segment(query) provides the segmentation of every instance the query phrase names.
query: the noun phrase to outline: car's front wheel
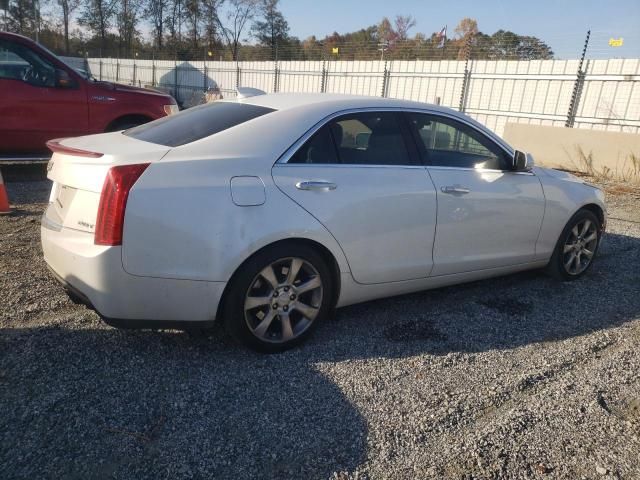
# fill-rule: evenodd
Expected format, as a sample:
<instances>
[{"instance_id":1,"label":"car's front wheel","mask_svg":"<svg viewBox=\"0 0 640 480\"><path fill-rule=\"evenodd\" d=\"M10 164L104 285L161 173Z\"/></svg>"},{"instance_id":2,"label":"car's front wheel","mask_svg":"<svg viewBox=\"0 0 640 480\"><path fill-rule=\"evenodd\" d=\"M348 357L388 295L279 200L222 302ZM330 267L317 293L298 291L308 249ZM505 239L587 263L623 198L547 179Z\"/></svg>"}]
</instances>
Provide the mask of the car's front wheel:
<instances>
[{"instance_id":1,"label":"car's front wheel","mask_svg":"<svg viewBox=\"0 0 640 480\"><path fill-rule=\"evenodd\" d=\"M333 291L330 271L321 255L305 245L283 244L261 251L245 263L234 276L229 286L224 305L225 325L230 334L237 340L255 350L271 353L285 350L298 344L310 335L314 327L328 315L333 306Z\"/></svg>"},{"instance_id":2,"label":"car's front wheel","mask_svg":"<svg viewBox=\"0 0 640 480\"><path fill-rule=\"evenodd\" d=\"M547 267L548 273L561 280L575 280L585 274L592 265L600 243L601 229L600 221L594 213L582 208L569 221L565 227L558 241L554 252Z\"/></svg>"}]
</instances>

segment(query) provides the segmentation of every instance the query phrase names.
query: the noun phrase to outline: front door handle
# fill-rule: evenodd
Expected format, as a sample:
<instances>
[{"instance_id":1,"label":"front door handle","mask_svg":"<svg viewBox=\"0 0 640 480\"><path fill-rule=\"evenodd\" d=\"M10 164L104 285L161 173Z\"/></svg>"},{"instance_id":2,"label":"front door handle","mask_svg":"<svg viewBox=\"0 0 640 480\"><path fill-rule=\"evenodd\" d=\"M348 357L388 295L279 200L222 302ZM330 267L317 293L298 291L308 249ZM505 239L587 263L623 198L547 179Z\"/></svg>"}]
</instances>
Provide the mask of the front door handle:
<instances>
[{"instance_id":1,"label":"front door handle","mask_svg":"<svg viewBox=\"0 0 640 480\"><path fill-rule=\"evenodd\" d=\"M335 190L338 186L334 183L323 181L303 181L296 183L296 188L300 190L325 190L323 191Z\"/></svg>"},{"instance_id":2,"label":"front door handle","mask_svg":"<svg viewBox=\"0 0 640 480\"><path fill-rule=\"evenodd\" d=\"M470 193L470 189L459 185L456 185L452 186L445 186L441 187L441 191L444 193L449 194L466 194Z\"/></svg>"}]
</instances>

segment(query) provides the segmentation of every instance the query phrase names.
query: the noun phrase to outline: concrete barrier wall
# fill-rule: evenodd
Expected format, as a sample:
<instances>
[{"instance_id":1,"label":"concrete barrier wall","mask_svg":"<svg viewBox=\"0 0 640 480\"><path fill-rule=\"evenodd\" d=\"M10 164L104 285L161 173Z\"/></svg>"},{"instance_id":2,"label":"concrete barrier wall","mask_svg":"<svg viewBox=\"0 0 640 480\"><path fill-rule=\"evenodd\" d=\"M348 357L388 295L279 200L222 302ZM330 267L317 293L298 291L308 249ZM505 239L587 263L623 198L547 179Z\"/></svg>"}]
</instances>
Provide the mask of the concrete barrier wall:
<instances>
[{"instance_id":1,"label":"concrete barrier wall","mask_svg":"<svg viewBox=\"0 0 640 480\"><path fill-rule=\"evenodd\" d=\"M515 148L532 154L537 165L587 173L597 176L614 178L640 184L640 134L600 131L575 128L554 127L511 123L506 123L503 137Z\"/></svg>"}]
</instances>

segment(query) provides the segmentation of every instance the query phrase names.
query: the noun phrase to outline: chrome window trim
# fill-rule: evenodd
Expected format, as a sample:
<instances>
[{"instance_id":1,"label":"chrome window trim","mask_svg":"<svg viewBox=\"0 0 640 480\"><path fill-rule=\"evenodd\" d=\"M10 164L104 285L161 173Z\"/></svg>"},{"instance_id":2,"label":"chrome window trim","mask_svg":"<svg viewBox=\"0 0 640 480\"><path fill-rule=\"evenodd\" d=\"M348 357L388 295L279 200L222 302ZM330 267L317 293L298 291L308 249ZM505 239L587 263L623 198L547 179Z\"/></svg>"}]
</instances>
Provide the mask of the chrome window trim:
<instances>
[{"instance_id":1,"label":"chrome window trim","mask_svg":"<svg viewBox=\"0 0 640 480\"><path fill-rule=\"evenodd\" d=\"M358 108L352 108L338 111L325 117L314 125L285 151L278 159L273 166L286 164L297 151L312 136L324 126L334 119L340 116L358 113L383 112L420 113L435 116L440 116L460 122L473 129L486 137L504 151L508 156L514 156L514 149L488 129L482 129L470 122L460 115L426 108L380 107L362 107ZM314 166L323 165L340 165L354 167L381 167L385 166L396 167L424 167L429 165L374 165L352 164L305 164ZM512 172L509 170L496 170L504 172ZM441 167L444 168L458 168L456 167Z\"/></svg>"},{"instance_id":2,"label":"chrome window trim","mask_svg":"<svg viewBox=\"0 0 640 480\"><path fill-rule=\"evenodd\" d=\"M424 170L425 166L423 165L399 165L377 164L344 164L322 163L315 163L317 164L309 163L305 164L297 163L290 164L284 163L278 164L277 162L273 167L281 167L285 166L291 168L318 168L322 167L341 168L376 168L399 169L405 169Z\"/></svg>"},{"instance_id":3,"label":"chrome window trim","mask_svg":"<svg viewBox=\"0 0 640 480\"><path fill-rule=\"evenodd\" d=\"M470 171L484 173L504 173L535 176L535 173L532 171L515 171L511 170L489 169L483 168L461 167L439 166L426 165L425 167L429 170L447 170L466 171Z\"/></svg>"}]
</instances>

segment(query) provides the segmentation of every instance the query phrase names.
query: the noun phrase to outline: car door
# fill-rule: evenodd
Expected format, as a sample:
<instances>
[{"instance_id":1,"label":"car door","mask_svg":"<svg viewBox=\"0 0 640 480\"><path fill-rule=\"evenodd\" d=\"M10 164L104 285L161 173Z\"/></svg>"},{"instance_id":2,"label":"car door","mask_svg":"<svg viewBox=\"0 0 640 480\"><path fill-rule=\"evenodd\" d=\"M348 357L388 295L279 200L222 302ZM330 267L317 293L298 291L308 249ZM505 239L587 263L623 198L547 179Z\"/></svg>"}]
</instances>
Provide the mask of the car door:
<instances>
[{"instance_id":1,"label":"car door","mask_svg":"<svg viewBox=\"0 0 640 480\"><path fill-rule=\"evenodd\" d=\"M511 169L512 162L509 153L476 127L443 115L415 113L407 113L408 122L416 139L420 153L436 188L438 201L437 228L433 252L434 266L432 276L460 273L526 263L533 260L536 242L544 215L545 202L541 183L533 172L516 172Z\"/></svg>"},{"instance_id":2,"label":"car door","mask_svg":"<svg viewBox=\"0 0 640 480\"><path fill-rule=\"evenodd\" d=\"M69 72L60 70L44 56L22 44L0 39L0 91L7 93L0 95L0 154L14 154L43 152L47 151L45 142L53 138L75 136L86 134L88 125L88 109L85 89Z\"/></svg>"},{"instance_id":3,"label":"car door","mask_svg":"<svg viewBox=\"0 0 640 480\"><path fill-rule=\"evenodd\" d=\"M436 195L434 187L420 163L411 139L399 113L388 111L364 111L337 116L298 143L302 145L289 156L285 155L274 167L272 172L275 183L283 192L321 222L340 244L349 263L355 281L365 284L381 283L423 278L429 276L432 266L432 252L436 215Z\"/></svg>"}]
</instances>

